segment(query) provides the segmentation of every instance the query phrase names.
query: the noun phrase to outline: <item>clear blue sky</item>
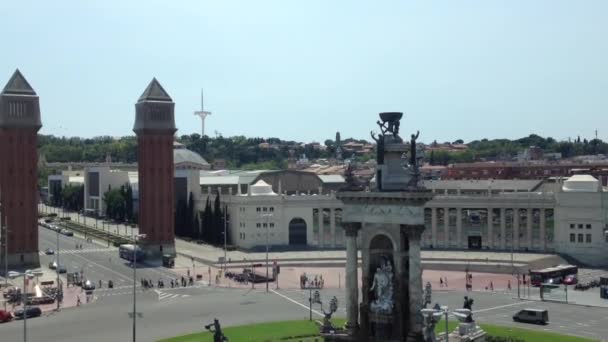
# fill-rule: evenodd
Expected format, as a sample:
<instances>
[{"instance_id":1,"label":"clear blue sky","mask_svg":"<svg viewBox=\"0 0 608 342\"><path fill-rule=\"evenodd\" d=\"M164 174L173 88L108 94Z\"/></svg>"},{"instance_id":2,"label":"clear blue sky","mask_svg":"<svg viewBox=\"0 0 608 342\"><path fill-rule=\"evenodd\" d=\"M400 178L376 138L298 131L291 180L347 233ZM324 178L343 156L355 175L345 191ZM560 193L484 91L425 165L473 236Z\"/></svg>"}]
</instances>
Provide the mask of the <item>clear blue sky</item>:
<instances>
[{"instance_id":1,"label":"clear blue sky","mask_svg":"<svg viewBox=\"0 0 608 342\"><path fill-rule=\"evenodd\" d=\"M133 134L134 104L152 77L156 77L176 102L176 121L180 135L200 132L200 121L192 112L200 108L200 87L205 89L205 107L214 113L207 121L207 134L217 131L224 135L271 136L304 141L332 139L338 129L344 137L368 138L380 111L404 111L403 134L420 128L422 141L491 138L515 138L535 133L560 139L578 135L591 138L597 128L601 139L608 139L608 1L509 0L505 1L335 1L321 0L291 1L130 1L120 0L86 1L7 1L0 2L0 83L4 84L18 66L41 97L43 133L85 136Z\"/></svg>"}]
</instances>

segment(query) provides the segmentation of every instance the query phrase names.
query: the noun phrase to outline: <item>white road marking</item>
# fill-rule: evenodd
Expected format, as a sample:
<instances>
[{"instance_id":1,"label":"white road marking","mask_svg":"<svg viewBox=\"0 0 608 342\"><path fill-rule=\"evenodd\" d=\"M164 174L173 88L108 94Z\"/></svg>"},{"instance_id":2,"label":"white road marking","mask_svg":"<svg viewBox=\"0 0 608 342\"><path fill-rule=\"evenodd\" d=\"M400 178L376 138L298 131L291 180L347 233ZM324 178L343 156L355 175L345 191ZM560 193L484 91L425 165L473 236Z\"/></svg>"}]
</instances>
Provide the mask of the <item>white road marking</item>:
<instances>
[{"instance_id":1,"label":"white road marking","mask_svg":"<svg viewBox=\"0 0 608 342\"><path fill-rule=\"evenodd\" d=\"M158 300L161 301L165 299L170 299L182 297L181 298L189 297L191 295L185 294L175 294L164 292L158 290L154 290L155 294L156 292L158 296Z\"/></svg>"},{"instance_id":2,"label":"white road marking","mask_svg":"<svg viewBox=\"0 0 608 342\"><path fill-rule=\"evenodd\" d=\"M85 258L81 256L76 254L71 254L86 261L87 263L92 264L99 267L111 272L117 275L121 278L125 279L132 282L133 280L130 278L120 273L102 265L95 262L91 260Z\"/></svg>"},{"instance_id":3,"label":"white road marking","mask_svg":"<svg viewBox=\"0 0 608 342\"><path fill-rule=\"evenodd\" d=\"M278 292L273 289L270 289L270 291L283 298L288 300L289 301L306 309L306 310L310 310L311 309L307 306L289 297ZM321 313L313 309L312 312L319 316L323 317L325 316Z\"/></svg>"},{"instance_id":4,"label":"white road marking","mask_svg":"<svg viewBox=\"0 0 608 342\"><path fill-rule=\"evenodd\" d=\"M477 313L489 311L498 309L506 307L516 306L517 305L521 305L533 302L531 301L522 301L524 302L519 302L503 305L490 308L489 308L478 310L473 311L473 313Z\"/></svg>"}]
</instances>

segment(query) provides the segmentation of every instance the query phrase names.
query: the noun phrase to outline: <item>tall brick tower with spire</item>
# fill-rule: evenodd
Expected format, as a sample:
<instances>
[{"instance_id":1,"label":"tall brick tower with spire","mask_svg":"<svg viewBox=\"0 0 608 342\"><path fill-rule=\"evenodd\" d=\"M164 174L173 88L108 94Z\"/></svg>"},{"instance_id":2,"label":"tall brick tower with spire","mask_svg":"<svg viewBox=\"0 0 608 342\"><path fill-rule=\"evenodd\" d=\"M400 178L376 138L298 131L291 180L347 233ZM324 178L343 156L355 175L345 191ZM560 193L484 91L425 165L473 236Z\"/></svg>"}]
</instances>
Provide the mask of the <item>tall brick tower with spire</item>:
<instances>
[{"instance_id":1,"label":"tall brick tower with spire","mask_svg":"<svg viewBox=\"0 0 608 342\"><path fill-rule=\"evenodd\" d=\"M136 104L136 118L133 130L136 134L138 139L139 206L139 225L140 233L147 235L141 244L148 257L158 257L164 254L175 254L174 233L174 175L173 148L174 134L176 130L174 118L174 102L154 77Z\"/></svg>"},{"instance_id":2,"label":"tall brick tower with spire","mask_svg":"<svg viewBox=\"0 0 608 342\"><path fill-rule=\"evenodd\" d=\"M2 225L7 227L8 232L2 240L3 244L8 242L8 256L4 255L4 248L2 248L2 266L4 263L4 258L8 257L9 268L39 267L37 208L38 201L37 174L38 159L37 144L37 132L42 126L40 116L39 99L36 93L20 72L16 70L0 94L0 200L2 205L0 218Z\"/></svg>"}]
</instances>

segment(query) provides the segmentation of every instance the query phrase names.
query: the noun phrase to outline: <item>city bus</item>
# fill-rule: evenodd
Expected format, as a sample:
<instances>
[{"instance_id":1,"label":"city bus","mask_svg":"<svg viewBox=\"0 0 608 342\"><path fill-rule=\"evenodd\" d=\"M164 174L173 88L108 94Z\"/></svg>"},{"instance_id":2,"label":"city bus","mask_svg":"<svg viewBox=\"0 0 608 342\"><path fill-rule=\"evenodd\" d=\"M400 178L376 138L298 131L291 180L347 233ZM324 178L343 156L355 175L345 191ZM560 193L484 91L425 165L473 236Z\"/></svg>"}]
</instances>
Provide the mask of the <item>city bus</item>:
<instances>
[{"instance_id":1,"label":"city bus","mask_svg":"<svg viewBox=\"0 0 608 342\"><path fill-rule=\"evenodd\" d=\"M560 284L566 276L571 275L576 275L578 272L578 267L573 265L558 265L558 266L537 270L530 271L530 282L532 286L539 286L542 284L551 283Z\"/></svg>"},{"instance_id":2,"label":"city bus","mask_svg":"<svg viewBox=\"0 0 608 342\"><path fill-rule=\"evenodd\" d=\"M135 254L137 261L139 261L143 260L144 256L144 254L143 250L139 247L132 244L124 244L119 246L119 255L120 257L129 261L133 261L134 253L135 250Z\"/></svg>"}]
</instances>

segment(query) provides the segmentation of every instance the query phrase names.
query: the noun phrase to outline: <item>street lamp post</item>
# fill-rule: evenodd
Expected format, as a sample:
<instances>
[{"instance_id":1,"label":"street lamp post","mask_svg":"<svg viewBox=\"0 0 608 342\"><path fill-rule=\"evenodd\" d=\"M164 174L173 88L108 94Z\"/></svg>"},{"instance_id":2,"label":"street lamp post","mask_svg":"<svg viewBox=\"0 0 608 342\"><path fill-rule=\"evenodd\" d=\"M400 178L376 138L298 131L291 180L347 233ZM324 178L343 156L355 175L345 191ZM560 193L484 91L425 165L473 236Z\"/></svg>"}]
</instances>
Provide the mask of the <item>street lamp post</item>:
<instances>
[{"instance_id":1,"label":"street lamp post","mask_svg":"<svg viewBox=\"0 0 608 342\"><path fill-rule=\"evenodd\" d=\"M132 332L133 342L137 341L136 340L136 317L137 313L136 310L136 270L137 266L136 264L137 260L136 255L137 257L137 251L138 245L137 243L139 239L146 239L146 234L139 234L137 235L133 235L134 246L133 255L133 308L132 317L133 321Z\"/></svg>"},{"instance_id":2,"label":"street lamp post","mask_svg":"<svg viewBox=\"0 0 608 342\"><path fill-rule=\"evenodd\" d=\"M274 215L269 213L260 215L266 219L266 291L268 294L269 290L269 281L268 283L269 277L269 219Z\"/></svg>"},{"instance_id":3,"label":"street lamp post","mask_svg":"<svg viewBox=\"0 0 608 342\"><path fill-rule=\"evenodd\" d=\"M23 273L12 271L9 272L7 276L13 279L23 276L23 291L22 295L23 309L23 315L24 327L23 325L24 333L24 342L27 342L27 278L32 279L36 276L41 276L43 273L39 270L27 270Z\"/></svg>"}]
</instances>

